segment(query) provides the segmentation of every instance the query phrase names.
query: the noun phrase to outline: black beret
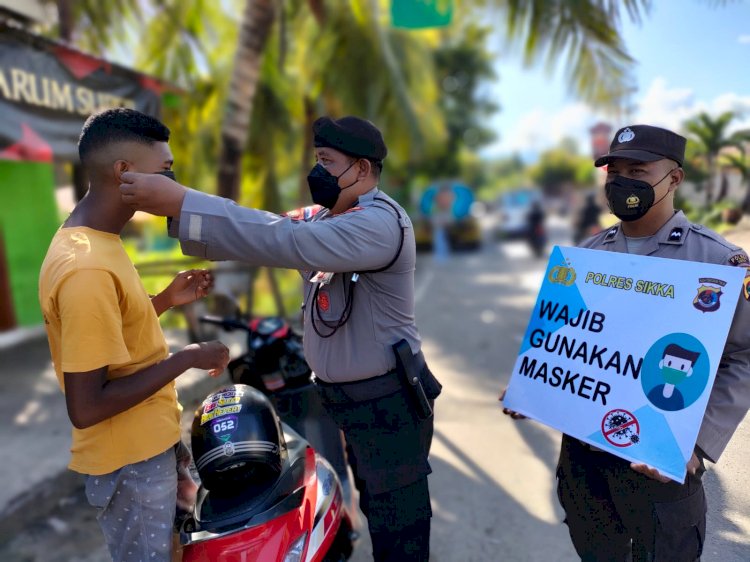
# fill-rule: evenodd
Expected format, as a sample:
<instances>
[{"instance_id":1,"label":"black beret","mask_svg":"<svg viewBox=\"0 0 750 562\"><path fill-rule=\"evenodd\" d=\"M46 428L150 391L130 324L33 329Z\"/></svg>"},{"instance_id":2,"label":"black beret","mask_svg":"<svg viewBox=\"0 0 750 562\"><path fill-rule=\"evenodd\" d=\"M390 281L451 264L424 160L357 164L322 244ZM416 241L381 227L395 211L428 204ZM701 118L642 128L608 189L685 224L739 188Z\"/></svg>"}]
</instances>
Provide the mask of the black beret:
<instances>
[{"instance_id":1,"label":"black beret","mask_svg":"<svg viewBox=\"0 0 750 562\"><path fill-rule=\"evenodd\" d=\"M595 166L600 167L610 163L612 159L621 158L627 158L645 162L657 161L666 158L675 161L681 167L684 161L686 142L685 138L669 130L649 125L633 125L617 130L611 144L609 153L596 159Z\"/></svg>"},{"instance_id":2,"label":"black beret","mask_svg":"<svg viewBox=\"0 0 750 562\"><path fill-rule=\"evenodd\" d=\"M387 149L380 130L367 120L352 116L348 116L337 120L322 116L313 123L314 143L315 147L329 147L338 150L351 156L365 158L376 161L382 161L387 156Z\"/></svg>"}]
</instances>

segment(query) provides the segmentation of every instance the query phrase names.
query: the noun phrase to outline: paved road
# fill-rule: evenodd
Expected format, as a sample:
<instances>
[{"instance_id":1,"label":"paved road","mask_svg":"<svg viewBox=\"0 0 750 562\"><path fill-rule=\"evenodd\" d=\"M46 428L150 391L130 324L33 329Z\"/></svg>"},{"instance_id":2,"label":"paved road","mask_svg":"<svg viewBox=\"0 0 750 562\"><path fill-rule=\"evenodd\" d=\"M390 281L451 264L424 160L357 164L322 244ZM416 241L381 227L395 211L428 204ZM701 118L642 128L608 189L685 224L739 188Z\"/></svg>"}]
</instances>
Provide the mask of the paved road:
<instances>
[{"instance_id":1,"label":"paved road","mask_svg":"<svg viewBox=\"0 0 750 562\"><path fill-rule=\"evenodd\" d=\"M436 427L432 458L434 473L430 479L434 512L432 562L543 561L564 562L578 560L569 542L555 495L553 472L560 434L532 421L515 422L503 416L497 402L498 392L506 384L540 284L544 263L533 259L522 242L497 243L491 242L480 253L456 256L447 264L433 265L429 256L421 256L416 284L418 319L430 365L444 385L444 393L436 405ZM750 423L744 423L718 466L710 469L705 478L710 504L710 535L703 562L745 562L750 557ZM0 560L64 562L103 562L108 560L90 510L77 498L69 498L61 508L36 522L11 544L0 547ZM353 562L369 561L369 541L364 538L353 558ZM555 243L567 243L562 223L551 226Z\"/></svg>"}]
</instances>

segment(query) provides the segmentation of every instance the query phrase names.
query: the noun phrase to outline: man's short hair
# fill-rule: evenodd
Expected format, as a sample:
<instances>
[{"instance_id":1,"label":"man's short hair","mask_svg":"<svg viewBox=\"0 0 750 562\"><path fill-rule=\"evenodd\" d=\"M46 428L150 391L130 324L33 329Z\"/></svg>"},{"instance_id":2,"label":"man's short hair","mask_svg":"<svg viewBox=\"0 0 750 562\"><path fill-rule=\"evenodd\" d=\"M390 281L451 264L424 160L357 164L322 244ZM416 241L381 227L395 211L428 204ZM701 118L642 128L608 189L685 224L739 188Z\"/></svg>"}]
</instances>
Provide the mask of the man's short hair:
<instances>
[{"instance_id":1,"label":"man's short hair","mask_svg":"<svg viewBox=\"0 0 750 562\"><path fill-rule=\"evenodd\" d=\"M78 142L79 159L85 164L92 154L115 142L135 142L150 145L156 142L169 142L170 130L159 120L136 110L125 108L114 108L105 110L91 115L84 124Z\"/></svg>"},{"instance_id":2,"label":"man's short hair","mask_svg":"<svg viewBox=\"0 0 750 562\"><path fill-rule=\"evenodd\" d=\"M371 174L376 178L380 178L383 168L383 164L382 160L376 160L368 159L371 165Z\"/></svg>"}]
</instances>

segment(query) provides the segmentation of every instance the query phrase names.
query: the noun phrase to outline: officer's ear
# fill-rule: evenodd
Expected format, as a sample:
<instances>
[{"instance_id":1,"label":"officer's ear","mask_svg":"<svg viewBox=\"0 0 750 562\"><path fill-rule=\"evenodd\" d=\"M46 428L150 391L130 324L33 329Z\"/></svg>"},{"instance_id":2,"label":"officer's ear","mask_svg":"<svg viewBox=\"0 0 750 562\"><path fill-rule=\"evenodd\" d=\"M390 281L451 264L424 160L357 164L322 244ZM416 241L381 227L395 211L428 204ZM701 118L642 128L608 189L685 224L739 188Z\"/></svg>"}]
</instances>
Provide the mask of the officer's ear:
<instances>
[{"instance_id":1,"label":"officer's ear","mask_svg":"<svg viewBox=\"0 0 750 562\"><path fill-rule=\"evenodd\" d=\"M670 173L670 177L669 190L672 191L676 190L679 185L681 184L684 179L685 175L683 168L679 167L679 165L675 163L675 167Z\"/></svg>"},{"instance_id":2,"label":"officer's ear","mask_svg":"<svg viewBox=\"0 0 750 562\"><path fill-rule=\"evenodd\" d=\"M358 167L358 179L366 179L370 174L372 170L372 163L367 159L363 158L359 160Z\"/></svg>"}]
</instances>

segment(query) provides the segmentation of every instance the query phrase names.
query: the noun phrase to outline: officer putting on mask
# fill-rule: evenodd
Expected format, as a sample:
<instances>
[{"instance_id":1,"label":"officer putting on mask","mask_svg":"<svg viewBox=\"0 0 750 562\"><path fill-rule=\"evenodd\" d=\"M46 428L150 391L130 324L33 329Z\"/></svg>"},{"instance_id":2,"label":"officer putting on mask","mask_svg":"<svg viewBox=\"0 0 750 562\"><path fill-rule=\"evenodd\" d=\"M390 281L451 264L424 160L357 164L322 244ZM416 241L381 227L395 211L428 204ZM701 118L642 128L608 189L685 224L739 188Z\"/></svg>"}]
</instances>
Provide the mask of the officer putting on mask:
<instances>
[{"instance_id":1,"label":"officer putting on mask","mask_svg":"<svg viewBox=\"0 0 750 562\"><path fill-rule=\"evenodd\" d=\"M360 505L368 520L375 560L428 560L431 510L426 476L431 472L428 456L433 430L432 405L441 388L425 364L414 316L414 276L416 256L413 229L405 210L378 188L379 176L387 150L380 131L370 122L353 116L335 120L325 117L313 123L316 164L307 178L315 206L281 216L239 206L232 201L201 193L157 175L124 174L121 189L124 201L137 209L170 218L169 234L180 239L184 254L216 260L236 260L255 265L298 269L304 278L304 349L323 403L346 436L349 457L360 493Z\"/></svg>"},{"instance_id":2,"label":"officer putting on mask","mask_svg":"<svg viewBox=\"0 0 750 562\"><path fill-rule=\"evenodd\" d=\"M704 459L716 463L750 405L750 306L745 295L741 295L700 430L694 452L687 465L687 475L684 485L671 481L649 466L625 461L563 434L557 474L559 499L565 512L571 538L577 552L585 561L626 560L630 552L634 561L695 561L701 556L706 530L706 501L701 479L704 472ZM690 223L682 212L674 210L674 193L684 179L683 164L686 139L668 130L646 125L636 125L617 130L608 154L596 160L596 167L607 165L605 191L610 209L622 222L582 242L581 247L600 250L745 267L749 265L746 253L703 226ZM524 417L505 408L505 413L516 419ZM622 337L639 337L633 333Z\"/></svg>"}]
</instances>

